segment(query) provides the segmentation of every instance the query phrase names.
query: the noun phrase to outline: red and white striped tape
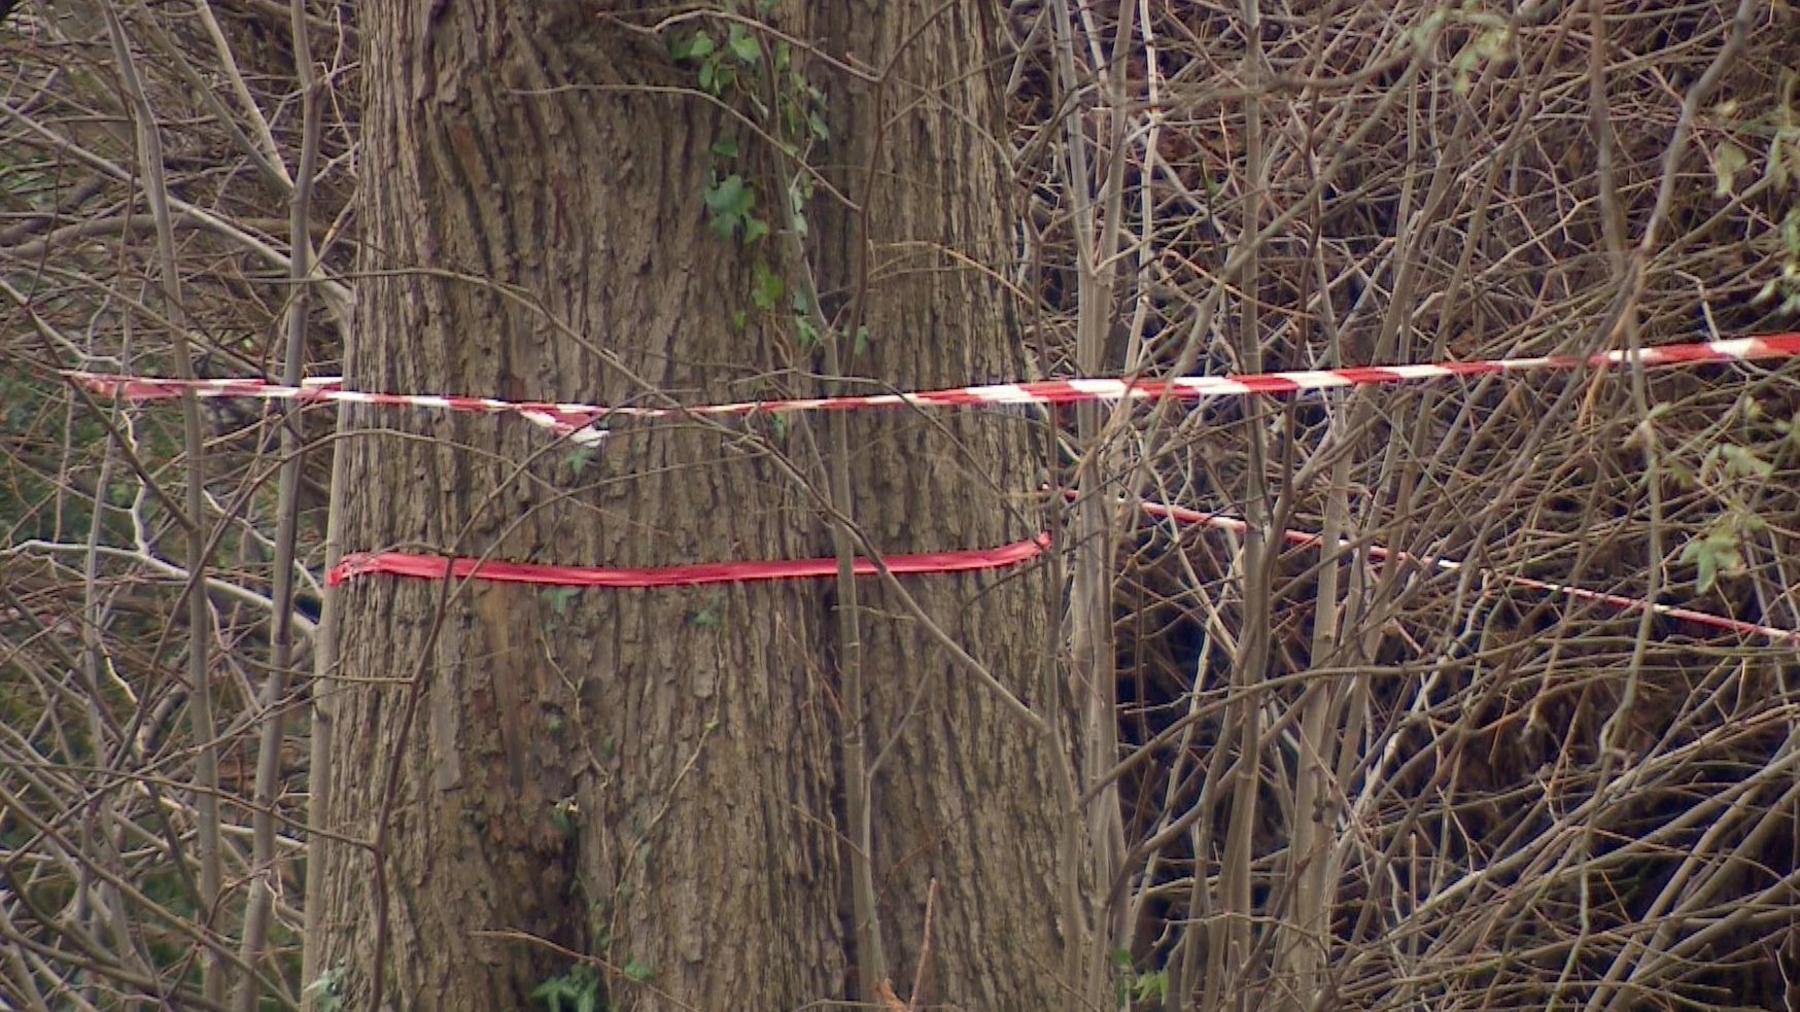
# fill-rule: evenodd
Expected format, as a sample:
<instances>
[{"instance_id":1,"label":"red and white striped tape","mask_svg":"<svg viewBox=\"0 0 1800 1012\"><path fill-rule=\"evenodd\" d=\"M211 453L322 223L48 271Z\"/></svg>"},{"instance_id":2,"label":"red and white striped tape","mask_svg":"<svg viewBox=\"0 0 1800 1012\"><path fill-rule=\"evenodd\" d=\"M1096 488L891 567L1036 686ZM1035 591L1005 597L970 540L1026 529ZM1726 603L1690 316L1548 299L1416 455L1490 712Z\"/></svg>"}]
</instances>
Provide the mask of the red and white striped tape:
<instances>
[{"instance_id":1,"label":"red and white striped tape","mask_svg":"<svg viewBox=\"0 0 1800 1012\"><path fill-rule=\"evenodd\" d=\"M812 398L746 401L677 407L607 406L577 403L521 402L455 395L377 393L342 389L338 378L319 378L294 388L252 379L173 379L72 372L67 376L98 392L135 400L174 397L189 391L200 397L342 402L488 413L512 413L581 443L597 443L605 434L588 427L609 417L664 418L693 415L720 416L900 406L914 407L1066 403L1113 400L1198 399L1232 395L1288 393L1502 373L1601 367L1638 362L1651 367L1800 357L1800 332L1644 349L1635 357L1624 350L1586 356L1544 356L1411 365L1353 367L1228 376L1205 376L1152 379L1113 377L979 385L936 390Z\"/></svg>"},{"instance_id":2,"label":"red and white striped tape","mask_svg":"<svg viewBox=\"0 0 1800 1012\"><path fill-rule=\"evenodd\" d=\"M1655 614L1754 637L1800 645L1800 631L1777 628L1693 609L1575 587L1559 583L1483 569L1476 569L1484 578L1519 587L1542 591L1578 600L1595 602L1629 612L1648 610ZM1146 501L1141 505L1147 515L1167 517L1181 523L1199 524L1241 532L1249 525L1242 519ZM1371 557L1380 560L1406 561L1456 573L1468 567L1466 563L1451 559L1413 554L1370 544L1366 549ZM1285 541L1302 546L1319 546L1323 535L1288 529L1282 533ZM1351 542L1340 540L1340 547L1350 547Z\"/></svg>"},{"instance_id":3,"label":"red and white striped tape","mask_svg":"<svg viewBox=\"0 0 1800 1012\"><path fill-rule=\"evenodd\" d=\"M646 588L789 579L834 577L838 562L832 557L796 560L746 560L646 568L566 566L387 552L346 554L326 576L331 587L356 578L380 573L421 579L466 579L569 587ZM1700 611L1488 570L1477 570L1486 579L1633 612L1647 609L1658 615L1780 643L1800 645L1800 633ZM1032 559L1051 545L1048 534L1042 534L995 548L884 556L883 564L895 574L945 573L1002 568ZM1249 527L1243 519L1146 501L1141 506L1146 515L1241 532ZM1450 572L1462 571L1467 564L1456 560L1412 554L1375 545L1366 547L1371 558L1411 562ZM1319 534L1287 529L1282 536L1287 542L1304 547L1319 547L1323 540ZM852 567L857 575L872 575L878 571L872 561L858 556Z\"/></svg>"},{"instance_id":4,"label":"red and white striped tape","mask_svg":"<svg viewBox=\"0 0 1800 1012\"><path fill-rule=\"evenodd\" d=\"M541 402L512 402L483 397L380 393L344 390L337 378L318 378L294 387L250 379L176 379L70 372L65 375L95 391L134 400L168 398L191 392L200 397L342 402L488 413L513 413L581 444L597 444L607 433L589 426L608 417L666 418L687 415L719 416L896 406L1052 404L1110 400L1195 399L1229 395L1276 394L1513 372L1601 367L1639 362L1650 367L1800 356L1800 332L1751 338L1661 346L1632 355L1622 350L1587 356L1552 356L1256 374L1231 377L1178 377L1169 379L1097 378L970 386L930 391L726 403L669 408ZM440 579L450 576L570 586L643 587L827 576L836 573L835 559L719 563L649 569L545 566L383 552L348 555L328 576L332 583L375 572ZM1630 610L1640 610L1780 642L1800 643L1799 633L1694 610L1483 570L1485 576L1507 583ZM1013 564L1040 553L1049 542L1042 536L999 548L888 557L885 562L896 572L919 573L982 569ZM1243 530L1244 520L1147 502L1145 512L1184 522ZM1371 557L1407 560L1449 571L1462 570L1464 563L1368 546ZM1295 544L1317 544L1320 535L1285 530L1284 539ZM856 572L874 573L873 563L858 559Z\"/></svg>"},{"instance_id":5,"label":"red and white striped tape","mask_svg":"<svg viewBox=\"0 0 1800 1012\"><path fill-rule=\"evenodd\" d=\"M372 404L483 413L512 413L582 445L597 445L607 433L587 426L605 411L592 405L561 405L544 402L510 402L486 397L376 393L342 389L340 377L321 377L305 380L301 386L286 386L252 378L200 379L189 380L67 371L65 375L96 393L132 400L174 399L189 391L200 398L236 398Z\"/></svg>"}]
</instances>

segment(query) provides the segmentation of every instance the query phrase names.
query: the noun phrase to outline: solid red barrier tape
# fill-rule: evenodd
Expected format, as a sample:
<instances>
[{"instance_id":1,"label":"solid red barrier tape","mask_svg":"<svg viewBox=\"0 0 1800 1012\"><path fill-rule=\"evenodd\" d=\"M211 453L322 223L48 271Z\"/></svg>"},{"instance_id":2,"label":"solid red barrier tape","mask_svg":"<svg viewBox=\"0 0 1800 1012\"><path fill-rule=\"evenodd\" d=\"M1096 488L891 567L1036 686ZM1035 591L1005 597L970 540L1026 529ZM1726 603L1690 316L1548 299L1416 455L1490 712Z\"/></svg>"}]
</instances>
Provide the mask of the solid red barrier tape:
<instances>
[{"instance_id":1,"label":"solid red barrier tape","mask_svg":"<svg viewBox=\"0 0 1800 1012\"><path fill-rule=\"evenodd\" d=\"M190 391L197 396L362 403L488 413L512 413L580 442L598 442L605 433L587 427L608 417L665 418L687 415L720 416L911 405L916 407L1062 403L1127 399L1196 399L1228 395L1275 394L1514 372L1615 366L1635 361L1625 350L1587 356L1555 356L1264 373L1239 376L1205 376L1144 379L1117 377L980 385L939 390L816 398L735 402L674 408L539 402L509 402L490 398L426 394L391 394L344 390L337 378L319 378L299 387L281 386L254 379L184 380L72 372L66 375L93 390L130 399L168 398ZM1654 367L1800 356L1800 332L1759 337L1645 348L1635 360Z\"/></svg>"},{"instance_id":2,"label":"solid red barrier tape","mask_svg":"<svg viewBox=\"0 0 1800 1012\"><path fill-rule=\"evenodd\" d=\"M348 554L327 573L327 585L335 586L359 576L381 573L430 579L473 578L489 581L577 587L644 588L836 576L839 564L835 557L796 560L746 561L694 564L652 568L577 567L494 561L390 552ZM882 556L885 567L895 574L960 572L1010 566L1037 556L1050 544L1047 533L996 548ZM870 558L856 557L852 571L858 575L875 575L879 570Z\"/></svg>"}]
</instances>

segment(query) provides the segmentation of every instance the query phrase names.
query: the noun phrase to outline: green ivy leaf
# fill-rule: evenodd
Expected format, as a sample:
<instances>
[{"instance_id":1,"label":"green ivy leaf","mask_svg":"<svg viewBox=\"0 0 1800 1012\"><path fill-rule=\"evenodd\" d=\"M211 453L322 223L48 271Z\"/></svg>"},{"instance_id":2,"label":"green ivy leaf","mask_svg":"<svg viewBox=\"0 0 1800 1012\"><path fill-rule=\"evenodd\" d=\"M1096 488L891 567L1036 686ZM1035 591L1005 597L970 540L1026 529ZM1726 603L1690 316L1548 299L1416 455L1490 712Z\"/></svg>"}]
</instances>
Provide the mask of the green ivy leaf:
<instances>
[{"instance_id":1,"label":"green ivy leaf","mask_svg":"<svg viewBox=\"0 0 1800 1012\"><path fill-rule=\"evenodd\" d=\"M575 808L572 802L565 799L552 807L550 818L553 825L559 834L567 838L573 837L576 833L576 826L574 820Z\"/></svg>"},{"instance_id":2,"label":"green ivy leaf","mask_svg":"<svg viewBox=\"0 0 1800 1012\"><path fill-rule=\"evenodd\" d=\"M715 54L704 59L701 63L698 74L698 81L702 90L715 97L723 97L727 89L736 82L736 73L732 66L723 61L723 54Z\"/></svg>"},{"instance_id":3,"label":"green ivy leaf","mask_svg":"<svg viewBox=\"0 0 1800 1012\"><path fill-rule=\"evenodd\" d=\"M557 977L546 980L533 989L531 997L545 1002L552 1012L562 1012L563 1002L574 997L575 993L567 978Z\"/></svg>"},{"instance_id":4,"label":"green ivy leaf","mask_svg":"<svg viewBox=\"0 0 1800 1012\"><path fill-rule=\"evenodd\" d=\"M713 184L704 194L704 201L711 214L711 228L725 238L731 238L754 204L754 192L738 174L732 174Z\"/></svg>"},{"instance_id":5,"label":"green ivy leaf","mask_svg":"<svg viewBox=\"0 0 1800 1012\"><path fill-rule=\"evenodd\" d=\"M670 44L671 57L677 61L697 60L714 52L717 43L705 32L696 32L694 35L677 39Z\"/></svg>"},{"instance_id":6,"label":"green ivy leaf","mask_svg":"<svg viewBox=\"0 0 1800 1012\"><path fill-rule=\"evenodd\" d=\"M710 148L712 155L716 158L723 160L735 159L739 153L738 141L735 136L727 136L721 138L713 143Z\"/></svg>"},{"instance_id":7,"label":"green ivy leaf","mask_svg":"<svg viewBox=\"0 0 1800 1012\"><path fill-rule=\"evenodd\" d=\"M748 217L744 223L744 235L743 240L745 245L753 244L768 234L771 228L763 219L756 217Z\"/></svg>"},{"instance_id":8,"label":"green ivy leaf","mask_svg":"<svg viewBox=\"0 0 1800 1012\"><path fill-rule=\"evenodd\" d=\"M705 606L698 610L690 613L687 617L690 624L700 628L719 628L723 623L725 604L725 597L721 594L712 597Z\"/></svg>"},{"instance_id":9,"label":"green ivy leaf","mask_svg":"<svg viewBox=\"0 0 1800 1012\"><path fill-rule=\"evenodd\" d=\"M641 983L648 980L652 975L652 970L647 964L635 958L628 961L622 969L623 974L632 981Z\"/></svg>"},{"instance_id":10,"label":"green ivy leaf","mask_svg":"<svg viewBox=\"0 0 1800 1012\"><path fill-rule=\"evenodd\" d=\"M564 462L574 477L578 478L583 475L591 463L595 453L595 448L591 446L576 446L565 455Z\"/></svg>"},{"instance_id":11,"label":"green ivy leaf","mask_svg":"<svg viewBox=\"0 0 1800 1012\"><path fill-rule=\"evenodd\" d=\"M773 311L785 293L785 283L781 275L770 269L766 263L759 259L753 266L752 300L756 307L765 312Z\"/></svg>"},{"instance_id":12,"label":"green ivy leaf","mask_svg":"<svg viewBox=\"0 0 1800 1012\"><path fill-rule=\"evenodd\" d=\"M759 42L741 24L734 24L729 28L727 47L733 56L746 65L754 65L761 60L761 48Z\"/></svg>"},{"instance_id":13,"label":"green ivy leaf","mask_svg":"<svg viewBox=\"0 0 1800 1012\"><path fill-rule=\"evenodd\" d=\"M335 967L322 973L303 989L303 994L313 996L314 1007L320 1012L339 1012L343 1004L343 996L340 981L341 970Z\"/></svg>"},{"instance_id":14,"label":"green ivy leaf","mask_svg":"<svg viewBox=\"0 0 1800 1012\"><path fill-rule=\"evenodd\" d=\"M747 211L753 202L753 194L739 175L731 174L720 181L706 194L706 201L710 209L717 213L723 214L728 213L741 214Z\"/></svg>"},{"instance_id":15,"label":"green ivy leaf","mask_svg":"<svg viewBox=\"0 0 1800 1012\"><path fill-rule=\"evenodd\" d=\"M601 983L598 971L586 964L578 964L564 974L544 980L529 994L532 998L545 1002L552 1012L563 1012L565 1001L574 1012L600 1012Z\"/></svg>"},{"instance_id":16,"label":"green ivy leaf","mask_svg":"<svg viewBox=\"0 0 1800 1012\"><path fill-rule=\"evenodd\" d=\"M579 587L550 587L541 591L540 596L552 609L559 616L566 616L571 605L579 593Z\"/></svg>"},{"instance_id":17,"label":"green ivy leaf","mask_svg":"<svg viewBox=\"0 0 1800 1012\"><path fill-rule=\"evenodd\" d=\"M1141 976L1136 979L1133 986L1134 997L1137 1002L1144 1003L1152 1001L1162 1002L1166 998L1168 985L1167 969Z\"/></svg>"},{"instance_id":18,"label":"green ivy leaf","mask_svg":"<svg viewBox=\"0 0 1800 1012\"><path fill-rule=\"evenodd\" d=\"M783 116L783 121L785 136L797 138L801 132L801 120L799 108L791 99L783 97L779 103Z\"/></svg>"}]
</instances>

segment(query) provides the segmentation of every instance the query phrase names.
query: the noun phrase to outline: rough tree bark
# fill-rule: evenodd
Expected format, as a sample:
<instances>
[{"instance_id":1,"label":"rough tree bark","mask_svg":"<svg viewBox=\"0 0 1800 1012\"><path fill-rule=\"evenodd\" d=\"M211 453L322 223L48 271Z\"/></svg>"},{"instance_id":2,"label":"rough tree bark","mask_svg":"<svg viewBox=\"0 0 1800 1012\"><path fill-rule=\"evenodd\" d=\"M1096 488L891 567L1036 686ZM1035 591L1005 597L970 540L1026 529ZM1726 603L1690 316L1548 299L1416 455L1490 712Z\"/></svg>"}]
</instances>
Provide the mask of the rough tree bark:
<instances>
[{"instance_id":1,"label":"rough tree bark","mask_svg":"<svg viewBox=\"0 0 1800 1012\"><path fill-rule=\"evenodd\" d=\"M856 993L840 746L845 733L831 581L563 594L370 577L338 592L339 680L320 686L335 727L327 822L346 837L383 843L380 873L367 848L315 840L324 868L321 960L351 1007L366 1007L379 971L386 1004L401 1009L527 1008L530 989L571 961L527 936L606 959L608 996L617 1008L784 1009ZM671 62L663 40L623 28L611 4L453 2L368 4L359 12L366 81L360 222L366 244L347 376L361 388L623 402L646 393L606 358L687 401L812 390L817 351L798 342L791 316L751 306L752 254L710 232L703 198L720 138L755 136L692 89L692 72ZM855 304L866 262L868 345L853 360L855 373L905 387L1007 377L1019 367L999 287L953 255L993 263L1005 250L1004 178L995 142L1001 100L985 67L991 38L976 3L779 4L769 20L836 57L877 69L899 54L884 87L812 67L831 97L825 171L868 215L814 201L811 261L827 312ZM925 1000L971 1009L1060 1007L1068 998L1062 958L1080 928L1063 922L1065 803L1055 771L1064 758L952 659L890 591L862 580L860 619L872 778L874 878L887 968L904 996L916 970L930 880L937 879ZM764 445L825 489L815 448L829 449L824 423L733 423L763 433L762 444L692 424L624 426L587 462L511 418L400 418L351 410L342 446L346 549L400 545L549 563L640 565L830 554L830 521ZM1032 533L1044 456L1022 414L891 414L851 419L853 515L886 553L996 545ZM927 614L1047 720L1063 712L1047 575L1029 571L902 578ZM757 211L779 224L778 195L761 186Z\"/></svg>"}]
</instances>

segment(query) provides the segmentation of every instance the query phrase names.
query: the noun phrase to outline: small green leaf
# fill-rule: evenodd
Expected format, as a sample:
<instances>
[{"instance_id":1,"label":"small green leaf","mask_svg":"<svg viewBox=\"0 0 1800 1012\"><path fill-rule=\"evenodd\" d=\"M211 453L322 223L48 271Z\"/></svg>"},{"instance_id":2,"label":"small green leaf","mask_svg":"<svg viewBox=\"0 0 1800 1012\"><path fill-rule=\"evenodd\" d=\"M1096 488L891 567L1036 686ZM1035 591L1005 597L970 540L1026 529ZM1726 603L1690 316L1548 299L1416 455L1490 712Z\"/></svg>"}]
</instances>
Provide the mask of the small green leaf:
<instances>
[{"instance_id":1,"label":"small green leaf","mask_svg":"<svg viewBox=\"0 0 1800 1012\"><path fill-rule=\"evenodd\" d=\"M1765 160L1764 180L1778 188L1783 187L1787 180L1788 172L1784 157L1786 147L1784 131L1778 131L1769 146Z\"/></svg>"},{"instance_id":2,"label":"small green leaf","mask_svg":"<svg viewBox=\"0 0 1800 1012\"><path fill-rule=\"evenodd\" d=\"M635 958L628 961L622 969L623 974L632 981L641 983L650 979L652 975L652 970L647 964Z\"/></svg>"},{"instance_id":3,"label":"small green leaf","mask_svg":"<svg viewBox=\"0 0 1800 1012\"><path fill-rule=\"evenodd\" d=\"M1697 566L1696 590L1701 593L1707 592L1715 583L1718 565L1717 557L1709 551L1702 550L1694 555Z\"/></svg>"},{"instance_id":4,"label":"small green leaf","mask_svg":"<svg viewBox=\"0 0 1800 1012\"><path fill-rule=\"evenodd\" d=\"M694 35L676 39L670 46L671 57L676 61L697 60L710 54L717 48L714 40L704 32L696 32Z\"/></svg>"},{"instance_id":5,"label":"small green leaf","mask_svg":"<svg viewBox=\"0 0 1800 1012\"><path fill-rule=\"evenodd\" d=\"M1764 460L1749 448L1731 444L1726 444L1718 447L1725 461L1725 474L1741 477L1767 478L1773 471L1773 464Z\"/></svg>"},{"instance_id":6,"label":"small green leaf","mask_svg":"<svg viewBox=\"0 0 1800 1012\"><path fill-rule=\"evenodd\" d=\"M792 179L789 184L789 196L790 206L797 211L801 210L811 199L815 191L813 176L802 173Z\"/></svg>"},{"instance_id":7,"label":"small green leaf","mask_svg":"<svg viewBox=\"0 0 1800 1012\"><path fill-rule=\"evenodd\" d=\"M723 623L725 604L724 595L714 595L704 607L696 611L690 612L687 617L690 624L700 628L719 628Z\"/></svg>"},{"instance_id":8,"label":"small green leaf","mask_svg":"<svg viewBox=\"0 0 1800 1012\"><path fill-rule=\"evenodd\" d=\"M1493 60L1503 57L1507 54L1511 37L1511 31L1507 27L1489 28L1476 37L1472 47L1482 59Z\"/></svg>"},{"instance_id":9,"label":"small green leaf","mask_svg":"<svg viewBox=\"0 0 1800 1012\"><path fill-rule=\"evenodd\" d=\"M712 155L716 158L723 160L735 159L739 154L738 140L733 136L727 136L721 138L713 143L710 148Z\"/></svg>"},{"instance_id":10,"label":"small green leaf","mask_svg":"<svg viewBox=\"0 0 1800 1012\"><path fill-rule=\"evenodd\" d=\"M755 65L761 59L761 48L758 40L739 24L732 24L728 33L727 47L733 56L746 65Z\"/></svg>"},{"instance_id":11,"label":"small green leaf","mask_svg":"<svg viewBox=\"0 0 1800 1012\"><path fill-rule=\"evenodd\" d=\"M596 449L591 446L578 446L571 449L564 457L564 462L573 476L579 478L591 464Z\"/></svg>"},{"instance_id":12,"label":"small green leaf","mask_svg":"<svg viewBox=\"0 0 1800 1012\"><path fill-rule=\"evenodd\" d=\"M553 806L551 812L551 821L553 826L559 834L565 837L572 837L576 835L576 826L574 818L578 810L572 799L563 799Z\"/></svg>"},{"instance_id":13,"label":"small green leaf","mask_svg":"<svg viewBox=\"0 0 1800 1012\"><path fill-rule=\"evenodd\" d=\"M1738 544L1738 534L1728 526L1720 525L1713 528L1700 538L1689 541L1679 556L1680 562L1694 564L1697 570L1696 591L1703 594L1712 588L1720 574L1734 575L1742 572L1744 567Z\"/></svg>"},{"instance_id":14,"label":"small green leaf","mask_svg":"<svg viewBox=\"0 0 1800 1012\"><path fill-rule=\"evenodd\" d=\"M706 205L714 214L739 213L747 209L752 199L743 178L736 174L732 174L720 180L708 189L704 197Z\"/></svg>"},{"instance_id":15,"label":"small green leaf","mask_svg":"<svg viewBox=\"0 0 1800 1012\"><path fill-rule=\"evenodd\" d=\"M744 223L744 233L743 240L745 245L753 244L768 234L770 229L766 221L757 217L748 217Z\"/></svg>"},{"instance_id":16,"label":"small green leaf","mask_svg":"<svg viewBox=\"0 0 1800 1012\"><path fill-rule=\"evenodd\" d=\"M715 97L723 97L728 89L736 83L736 72L733 66L726 61L723 52L707 56L701 63L698 75L698 82L702 90Z\"/></svg>"},{"instance_id":17,"label":"small green leaf","mask_svg":"<svg viewBox=\"0 0 1800 1012\"><path fill-rule=\"evenodd\" d=\"M1698 486L1698 479L1692 469L1678 461L1671 460L1664 462L1664 471L1677 486L1690 490Z\"/></svg>"},{"instance_id":18,"label":"small green leaf","mask_svg":"<svg viewBox=\"0 0 1800 1012\"><path fill-rule=\"evenodd\" d=\"M770 269L766 263L759 259L753 265L753 275L752 300L756 307L765 312L773 311L785 293L785 283L781 275Z\"/></svg>"},{"instance_id":19,"label":"small green leaf","mask_svg":"<svg viewBox=\"0 0 1800 1012\"><path fill-rule=\"evenodd\" d=\"M830 139L830 130L823 116L818 110L814 109L808 112L808 124L814 136L822 142Z\"/></svg>"},{"instance_id":20,"label":"small green leaf","mask_svg":"<svg viewBox=\"0 0 1800 1012\"><path fill-rule=\"evenodd\" d=\"M530 992L531 997L545 1002L553 1012L561 1012L566 1001L575 1012L598 1012L601 989L601 983L597 970L586 964L578 964L564 974L546 979Z\"/></svg>"},{"instance_id":21,"label":"small green leaf","mask_svg":"<svg viewBox=\"0 0 1800 1012\"><path fill-rule=\"evenodd\" d=\"M869 347L870 339L869 331L867 325L859 325L854 338L852 351L853 355L860 356L866 353Z\"/></svg>"},{"instance_id":22,"label":"small green leaf","mask_svg":"<svg viewBox=\"0 0 1800 1012\"><path fill-rule=\"evenodd\" d=\"M555 977L542 982L529 994L532 998L544 1001L552 1012L562 1012L563 1001L574 996L566 977Z\"/></svg>"},{"instance_id":23,"label":"small green leaf","mask_svg":"<svg viewBox=\"0 0 1800 1012\"><path fill-rule=\"evenodd\" d=\"M1744 151L1735 144L1728 141L1722 143L1714 150L1712 159L1715 176L1715 196L1723 197L1730 193L1735 175L1748 164L1748 157Z\"/></svg>"},{"instance_id":24,"label":"small green leaf","mask_svg":"<svg viewBox=\"0 0 1800 1012\"><path fill-rule=\"evenodd\" d=\"M787 414L778 412L769 415L769 422L771 430L778 439L785 438L788 430L789 422Z\"/></svg>"},{"instance_id":25,"label":"small green leaf","mask_svg":"<svg viewBox=\"0 0 1800 1012\"><path fill-rule=\"evenodd\" d=\"M738 309L733 312L731 320L733 329L739 332L744 331L747 326L748 316L746 310Z\"/></svg>"},{"instance_id":26,"label":"small green leaf","mask_svg":"<svg viewBox=\"0 0 1800 1012\"><path fill-rule=\"evenodd\" d=\"M783 123L786 137L797 137L801 132L801 121L800 112L796 104L790 99L783 97L779 103L783 114Z\"/></svg>"},{"instance_id":27,"label":"small green leaf","mask_svg":"<svg viewBox=\"0 0 1800 1012\"><path fill-rule=\"evenodd\" d=\"M573 587L550 587L540 592L540 596L553 610L559 616L566 616L570 606L579 593L579 588Z\"/></svg>"},{"instance_id":28,"label":"small green leaf","mask_svg":"<svg viewBox=\"0 0 1800 1012\"><path fill-rule=\"evenodd\" d=\"M704 201L711 214L710 228L727 240L734 235L739 224L743 223L754 204L754 192L738 174L732 174L713 184L704 194Z\"/></svg>"},{"instance_id":29,"label":"small green leaf","mask_svg":"<svg viewBox=\"0 0 1800 1012\"><path fill-rule=\"evenodd\" d=\"M304 988L303 994L312 995L314 1008L321 1012L339 1012L343 1003L343 995L340 981L341 969L335 967L321 973L318 977Z\"/></svg>"},{"instance_id":30,"label":"small green leaf","mask_svg":"<svg viewBox=\"0 0 1800 1012\"><path fill-rule=\"evenodd\" d=\"M1138 977L1134 984L1134 998L1141 1003L1153 1001L1161 1003L1166 999L1168 986L1168 975L1166 969Z\"/></svg>"}]
</instances>

